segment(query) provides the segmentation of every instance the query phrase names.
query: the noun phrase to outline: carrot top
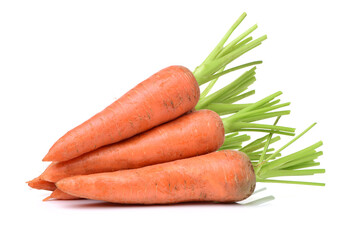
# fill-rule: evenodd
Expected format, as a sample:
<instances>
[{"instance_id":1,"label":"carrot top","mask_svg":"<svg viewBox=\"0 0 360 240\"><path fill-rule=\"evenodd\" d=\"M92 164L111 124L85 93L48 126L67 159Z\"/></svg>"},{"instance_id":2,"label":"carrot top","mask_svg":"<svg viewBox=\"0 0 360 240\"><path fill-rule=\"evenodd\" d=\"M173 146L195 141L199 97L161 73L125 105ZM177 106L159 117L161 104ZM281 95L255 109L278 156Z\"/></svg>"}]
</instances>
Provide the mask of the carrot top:
<instances>
[{"instance_id":1,"label":"carrot top","mask_svg":"<svg viewBox=\"0 0 360 240\"><path fill-rule=\"evenodd\" d=\"M268 148L271 143L279 140L281 138L277 137L273 138L273 132L264 137L256 140L241 149L238 149L246 153L250 151L249 156L255 169L256 177L258 182L286 183L291 184L297 184L319 186L325 186L325 183L298 181L278 179L273 179L274 177L295 176L304 176L325 173L325 169L311 168L320 165L320 162L316 162L315 160L324 153L316 149L323 145L322 140L308 147L294 153L285 156L281 156L281 152L301 137L313 127L317 124L314 123L287 143L277 150L271 149ZM255 152L254 150L258 149L259 145L264 147L263 151ZM280 117L278 117L274 125L276 125Z\"/></svg>"},{"instance_id":2,"label":"carrot top","mask_svg":"<svg viewBox=\"0 0 360 240\"><path fill-rule=\"evenodd\" d=\"M243 88L242 83L246 77L241 77L223 88L200 100L196 107L197 110L204 109L209 109L214 111L221 115L228 115L222 118L226 134L227 133L231 133L243 131L252 132L266 132L294 136L295 128L265 124L254 123L254 122L266 119L290 114L290 110L276 111L272 111L284 107L291 105L289 102L280 104L280 99L274 100L274 99L282 94L280 91L270 95L254 103L240 104L229 103L234 99L234 94L238 94L238 90L235 88ZM254 74L254 69L247 71L244 75L250 75ZM240 94L243 96L248 94Z\"/></svg>"},{"instance_id":3,"label":"carrot top","mask_svg":"<svg viewBox=\"0 0 360 240\"><path fill-rule=\"evenodd\" d=\"M233 71L243 68L245 66L241 65L224 71L225 67L239 57L254 48L260 45L268 36L265 35L254 40L252 37L247 37L257 28L256 24L251 27L247 30L238 36L232 41L226 45L225 44L234 31L240 24L245 18L247 14L243 13L235 22L226 33L210 54L207 57L194 71L194 75L197 80L199 85L201 85L218 78L218 77Z\"/></svg>"}]
</instances>

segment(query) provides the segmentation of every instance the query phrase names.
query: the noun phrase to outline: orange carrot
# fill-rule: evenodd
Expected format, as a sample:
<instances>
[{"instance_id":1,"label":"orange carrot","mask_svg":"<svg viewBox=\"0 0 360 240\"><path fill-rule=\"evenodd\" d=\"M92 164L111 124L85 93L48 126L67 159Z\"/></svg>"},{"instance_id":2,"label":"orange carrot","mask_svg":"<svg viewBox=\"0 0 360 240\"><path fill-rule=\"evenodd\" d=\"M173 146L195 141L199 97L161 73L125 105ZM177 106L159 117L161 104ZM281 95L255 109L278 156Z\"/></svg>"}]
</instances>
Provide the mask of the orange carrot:
<instances>
[{"instance_id":1,"label":"orange carrot","mask_svg":"<svg viewBox=\"0 0 360 240\"><path fill-rule=\"evenodd\" d=\"M28 185L32 188L38 189L41 190L47 190L52 191L56 189L56 187L54 183L52 182L46 181L42 179L39 177L37 177L32 180L27 182Z\"/></svg>"},{"instance_id":2,"label":"orange carrot","mask_svg":"<svg viewBox=\"0 0 360 240\"><path fill-rule=\"evenodd\" d=\"M56 188L49 196L43 199L43 201L54 200L72 200L81 199L81 198L73 196L63 192L60 190Z\"/></svg>"},{"instance_id":3,"label":"orange carrot","mask_svg":"<svg viewBox=\"0 0 360 240\"><path fill-rule=\"evenodd\" d=\"M121 97L109 106L82 124L73 129L68 132L55 143L44 158L43 161L66 161L109 144L121 141L178 117L194 108L198 101L200 93L199 86L193 74L187 68L180 66L171 66L160 71L141 83Z\"/></svg>"},{"instance_id":4,"label":"orange carrot","mask_svg":"<svg viewBox=\"0 0 360 240\"><path fill-rule=\"evenodd\" d=\"M204 154L218 150L224 142L224 129L222 121L218 114L210 110L200 110L185 115L181 117L124 141L100 148L69 161L51 163L41 176L41 179L52 182L56 182L63 178L76 175L82 175L95 173L117 171L117 170L137 168L146 166L195 156Z\"/></svg>"},{"instance_id":5,"label":"orange carrot","mask_svg":"<svg viewBox=\"0 0 360 240\"><path fill-rule=\"evenodd\" d=\"M202 201L233 202L243 200L252 194L256 183L256 179L253 167L248 157L243 153L232 150L226 150L199 156L145 167L136 169L117 171L116 172L74 176L63 179L56 183L57 187L68 194L84 198L127 204L166 204L184 202Z\"/></svg>"}]
</instances>

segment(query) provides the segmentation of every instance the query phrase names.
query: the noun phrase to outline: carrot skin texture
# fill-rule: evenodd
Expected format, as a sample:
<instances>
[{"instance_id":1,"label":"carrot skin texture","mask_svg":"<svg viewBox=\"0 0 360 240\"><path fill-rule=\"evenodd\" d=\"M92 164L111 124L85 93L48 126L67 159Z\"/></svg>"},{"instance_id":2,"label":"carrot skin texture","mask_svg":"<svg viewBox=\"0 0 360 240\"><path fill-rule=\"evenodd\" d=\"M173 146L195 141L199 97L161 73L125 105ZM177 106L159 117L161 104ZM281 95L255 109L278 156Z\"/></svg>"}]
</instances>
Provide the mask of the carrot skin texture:
<instances>
[{"instance_id":1,"label":"carrot skin texture","mask_svg":"<svg viewBox=\"0 0 360 240\"><path fill-rule=\"evenodd\" d=\"M56 188L49 196L43 199L43 201L56 200L72 200L81 199L81 198L70 195Z\"/></svg>"},{"instance_id":2,"label":"carrot skin texture","mask_svg":"<svg viewBox=\"0 0 360 240\"><path fill-rule=\"evenodd\" d=\"M225 202L235 202L245 199L253 193L255 187L256 181L254 170L248 157L243 153L231 150L225 150L191 158L129 170L125 170L108 173L102 173L87 175L76 176L63 179L56 183L57 187L68 194L84 198L92 199L124 204L168 204L184 202L206 201Z\"/></svg>"},{"instance_id":3,"label":"carrot skin texture","mask_svg":"<svg viewBox=\"0 0 360 240\"><path fill-rule=\"evenodd\" d=\"M52 191L56 189L56 187L54 183L52 182L46 181L40 178L41 177L37 177L32 180L27 182L28 186L35 189L44 190Z\"/></svg>"},{"instance_id":4,"label":"carrot skin texture","mask_svg":"<svg viewBox=\"0 0 360 240\"><path fill-rule=\"evenodd\" d=\"M158 72L136 86L102 111L80 125L69 131L52 146L42 161L66 161L109 144L121 141L178 117L194 108L198 101L200 94L200 90L197 82L191 71L182 66L170 66Z\"/></svg>"},{"instance_id":5,"label":"carrot skin texture","mask_svg":"<svg viewBox=\"0 0 360 240\"><path fill-rule=\"evenodd\" d=\"M41 179L52 182L56 182L66 177L78 175L84 175L96 173L117 171L118 170L138 168L151 165L191 157L208 153L218 150L222 145L224 141L224 127L221 119L218 114L210 110L201 110L186 114L170 122L164 124L126 140L112 145L106 146L69 161L52 163L48 167L41 176Z\"/></svg>"}]
</instances>

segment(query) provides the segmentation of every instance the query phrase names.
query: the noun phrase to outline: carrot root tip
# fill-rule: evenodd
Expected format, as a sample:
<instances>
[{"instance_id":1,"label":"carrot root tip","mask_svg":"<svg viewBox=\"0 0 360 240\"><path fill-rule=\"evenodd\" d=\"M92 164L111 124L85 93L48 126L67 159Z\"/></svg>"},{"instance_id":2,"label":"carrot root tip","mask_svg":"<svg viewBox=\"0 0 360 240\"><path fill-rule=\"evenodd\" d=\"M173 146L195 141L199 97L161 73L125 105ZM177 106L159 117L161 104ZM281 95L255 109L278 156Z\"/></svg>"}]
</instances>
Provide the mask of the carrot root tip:
<instances>
[{"instance_id":1,"label":"carrot root tip","mask_svg":"<svg viewBox=\"0 0 360 240\"><path fill-rule=\"evenodd\" d=\"M46 202L44 201L48 201L52 199L52 196L51 195L47 197L42 200L42 201Z\"/></svg>"}]
</instances>

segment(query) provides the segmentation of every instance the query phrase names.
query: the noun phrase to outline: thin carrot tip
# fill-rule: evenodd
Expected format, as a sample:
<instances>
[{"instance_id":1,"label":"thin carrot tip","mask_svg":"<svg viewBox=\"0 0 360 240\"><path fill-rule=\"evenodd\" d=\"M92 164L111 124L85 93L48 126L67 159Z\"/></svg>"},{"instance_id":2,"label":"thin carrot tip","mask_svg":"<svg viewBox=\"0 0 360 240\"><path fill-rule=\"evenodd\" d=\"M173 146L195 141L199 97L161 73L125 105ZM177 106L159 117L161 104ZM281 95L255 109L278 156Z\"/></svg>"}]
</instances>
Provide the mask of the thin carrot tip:
<instances>
[{"instance_id":1,"label":"thin carrot tip","mask_svg":"<svg viewBox=\"0 0 360 240\"><path fill-rule=\"evenodd\" d=\"M47 197L42 200L42 201L46 202L44 201L50 201L48 200L52 199L51 195Z\"/></svg>"}]
</instances>

